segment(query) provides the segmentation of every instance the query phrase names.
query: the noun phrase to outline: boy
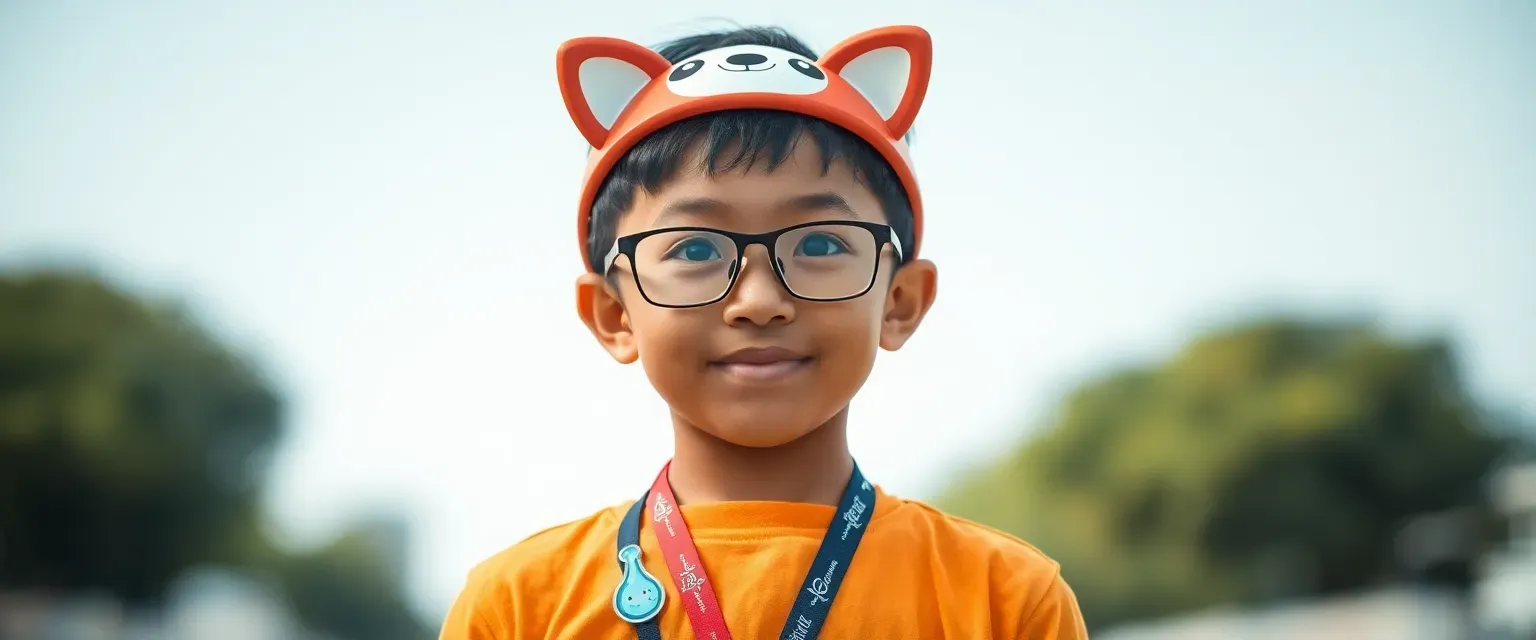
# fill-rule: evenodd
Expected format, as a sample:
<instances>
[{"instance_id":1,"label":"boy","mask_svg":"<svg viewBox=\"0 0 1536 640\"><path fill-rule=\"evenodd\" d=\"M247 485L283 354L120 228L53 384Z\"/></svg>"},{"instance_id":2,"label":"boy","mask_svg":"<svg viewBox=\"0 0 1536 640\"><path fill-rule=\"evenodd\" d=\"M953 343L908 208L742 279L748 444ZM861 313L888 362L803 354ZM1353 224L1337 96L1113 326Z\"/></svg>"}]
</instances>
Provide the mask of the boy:
<instances>
[{"instance_id":1,"label":"boy","mask_svg":"<svg viewBox=\"0 0 1536 640\"><path fill-rule=\"evenodd\" d=\"M917 258L923 214L904 141L926 90L931 47L926 31L893 26L856 35L820 57L780 29L749 29L690 37L652 51L620 40L584 37L562 45L557 66L567 109L593 148L578 215L578 234L587 271L577 282L578 313L600 345L622 364L638 362L671 409L675 454L640 499L534 535L476 567L442 628L442 640L715 638L1008 639L1063 640L1087 637L1076 602L1054 562L1020 540L885 493L862 477L846 445L848 405L872 369L877 347L895 351L914 333L936 295L936 267Z\"/></svg>"}]
</instances>

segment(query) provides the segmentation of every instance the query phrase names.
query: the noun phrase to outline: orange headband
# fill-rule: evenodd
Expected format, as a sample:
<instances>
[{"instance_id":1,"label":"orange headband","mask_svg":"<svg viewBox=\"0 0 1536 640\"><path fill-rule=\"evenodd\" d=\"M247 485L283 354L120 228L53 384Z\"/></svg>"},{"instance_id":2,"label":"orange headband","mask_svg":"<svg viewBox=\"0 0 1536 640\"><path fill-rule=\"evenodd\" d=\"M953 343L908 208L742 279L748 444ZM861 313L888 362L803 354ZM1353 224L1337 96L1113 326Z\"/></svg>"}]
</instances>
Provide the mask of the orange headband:
<instances>
[{"instance_id":1,"label":"orange headband","mask_svg":"<svg viewBox=\"0 0 1536 640\"><path fill-rule=\"evenodd\" d=\"M838 125L865 140L889 162L905 189L913 212L913 241L908 256L916 256L923 230L921 199L904 137L913 123L926 94L931 67L931 38L925 30L912 26L891 26L863 32L839 43L818 60L811 60L785 50L758 45L739 45L704 52L675 65L647 47L620 39L597 37L574 38L562 44L557 55L557 73L564 102L577 127L592 146L578 209L578 238L584 265L591 270L587 241L591 208L606 174L625 153L646 136L667 125L703 113L736 109L772 109L804 114Z\"/></svg>"}]
</instances>

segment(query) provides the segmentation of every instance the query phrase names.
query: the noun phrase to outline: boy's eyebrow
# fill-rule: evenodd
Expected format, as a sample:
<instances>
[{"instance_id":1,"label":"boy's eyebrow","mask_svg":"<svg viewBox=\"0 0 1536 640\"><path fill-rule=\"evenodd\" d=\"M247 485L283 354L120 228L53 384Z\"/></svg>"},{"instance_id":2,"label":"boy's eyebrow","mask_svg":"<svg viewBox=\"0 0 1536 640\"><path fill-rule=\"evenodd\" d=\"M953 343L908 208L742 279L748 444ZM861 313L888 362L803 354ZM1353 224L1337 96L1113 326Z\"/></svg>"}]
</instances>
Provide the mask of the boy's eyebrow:
<instances>
[{"instance_id":1,"label":"boy's eyebrow","mask_svg":"<svg viewBox=\"0 0 1536 640\"><path fill-rule=\"evenodd\" d=\"M832 210L843 213L856 219L860 217L842 196L832 192L821 192L791 198L781 203L776 209L783 211L799 211Z\"/></svg>"},{"instance_id":2,"label":"boy's eyebrow","mask_svg":"<svg viewBox=\"0 0 1536 640\"><path fill-rule=\"evenodd\" d=\"M667 204L653 222L658 224L670 218L679 216L717 213L730 210L731 206L723 201L706 197L680 199Z\"/></svg>"}]
</instances>

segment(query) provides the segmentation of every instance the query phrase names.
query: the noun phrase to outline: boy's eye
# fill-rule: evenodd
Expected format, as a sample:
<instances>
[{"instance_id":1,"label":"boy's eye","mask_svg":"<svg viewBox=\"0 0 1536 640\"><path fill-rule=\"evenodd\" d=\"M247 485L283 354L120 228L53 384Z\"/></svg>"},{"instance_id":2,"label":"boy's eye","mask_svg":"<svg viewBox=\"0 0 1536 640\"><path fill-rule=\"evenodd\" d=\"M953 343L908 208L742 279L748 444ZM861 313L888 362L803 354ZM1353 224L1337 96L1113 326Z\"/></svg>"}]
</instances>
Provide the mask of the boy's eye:
<instances>
[{"instance_id":1,"label":"boy's eye","mask_svg":"<svg viewBox=\"0 0 1536 640\"><path fill-rule=\"evenodd\" d=\"M684 240L678 243L664 256L669 259L677 259L689 262L700 262L721 259L720 251L712 243L705 239L696 237Z\"/></svg>"},{"instance_id":2,"label":"boy's eye","mask_svg":"<svg viewBox=\"0 0 1536 640\"><path fill-rule=\"evenodd\" d=\"M794 256L817 257L822 257L846 253L849 249L839 238L827 233L813 233L801 239L794 251Z\"/></svg>"}]
</instances>

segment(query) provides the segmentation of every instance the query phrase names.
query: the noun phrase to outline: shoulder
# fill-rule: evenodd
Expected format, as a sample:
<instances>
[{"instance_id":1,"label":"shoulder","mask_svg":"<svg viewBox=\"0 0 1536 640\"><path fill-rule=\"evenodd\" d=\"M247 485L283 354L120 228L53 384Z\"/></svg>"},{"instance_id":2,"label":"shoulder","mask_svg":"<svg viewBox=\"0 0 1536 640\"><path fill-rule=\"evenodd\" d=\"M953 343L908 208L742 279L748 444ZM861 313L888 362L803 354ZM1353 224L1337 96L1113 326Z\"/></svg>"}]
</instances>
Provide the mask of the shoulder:
<instances>
[{"instance_id":1,"label":"shoulder","mask_svg":"<svg viewBox=\"0 0 1536 640\"><path fill-rule=\"evenodd\" d=\"M1060 615L1081 625L1074 596L1062 577L1060 564L1033 545L1015 536L980 523L946 513L921 501L897 498L901 503L899 511L908 524L923 531L932 554L947 567L955 569L949 574L961 581L974 581L979 573L986 576L989 599L995 606L1011 612L1013 625L1029 626ZM1062 637L1076 637L1065 633Z\"/></svg>"},{"instance_id":2,"label":"shoulder","mask_svg":"<svg viewBox=\"0 0 1536 640\"><path fill-rule=\"evenodd\" d=\"M957 560L986 563L990 567L1017 576L1029 576L1048 581L1060 572L1059 564L1033 545L1015 536L980 523L946 513L922 501L903 498L893 498L900 501L906 519L924 528L938 546L938 551Z\"/></svg>"},{"instance_id":3,"label":"shoulder","mask_svg":"<svg viewBox=\"0 0 1536 640\"><path fill-rule=\"evenodd\" d=\"M1051 638L1057 640L1081 640L1087 638L1086 629L1074 594L1061 575L1060 565L1035 546L1017 537L991 527L946 513L921 501L897 498L901 503L897 511L910 527L920 533L935 559L946 568L945 574L957 584L940 585L954 593L975 592L977 575L986 575L987 600L993 609L994 628L1003 632L1003 637Z\"/></svg>"},{"instance_id":4,"label":"shoulder","mask_svg":"<svg viewBox=\"0 0 1536 640\"><path fill-rule=\"evenodd\" d=\"M533 589L551 587L564 576L569 575L572 563L596 555L606 559L613 554L603 552L613 545L619 520L629 503L605 508L582 518L547 528L531 535L499 552L475 566L468 575L470 584L504 584Z\"/></svg>"},{"instance_id":5,"label":"shoulder","mask_svg":"<svg viewBox=\"0 0 1536 640\"><path fill-rule=\"evenodd\" d=\"M528 624L549 619L556 600L541 596L567 592L572 582L587 579L598 567L598 562L611 562L615 533L622 514L630 505L625 503L600 510L585 517L539 531L491 556L471 569L455 609L462 608L486 624L498 628L526 628Z\"/></svg>"},{"instance_id":6,"label":"shoulder","mask_svg":"<svg viewBox=\"0 0 1536 640\"><path fill-rule=\"evenodd\" d=\"M471 576L489 580L521 575L533 570L544 568L553 563L569 562L569 553L602 544L612 546L620 516L630 503L607 507L579 519L553 526L530 535L478 564L471 572Z\"/></svg>"}]
</instances>

